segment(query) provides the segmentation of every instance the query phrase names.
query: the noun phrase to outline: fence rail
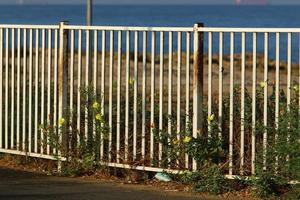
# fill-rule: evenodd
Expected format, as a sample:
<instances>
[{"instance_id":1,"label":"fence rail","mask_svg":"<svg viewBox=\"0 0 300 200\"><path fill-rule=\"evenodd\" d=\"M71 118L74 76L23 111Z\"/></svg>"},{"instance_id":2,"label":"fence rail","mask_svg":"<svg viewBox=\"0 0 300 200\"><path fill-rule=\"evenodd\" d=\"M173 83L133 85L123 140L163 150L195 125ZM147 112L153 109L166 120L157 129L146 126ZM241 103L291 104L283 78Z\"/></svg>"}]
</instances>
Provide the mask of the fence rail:
<instances>
[{"instance_id":1,"label":"fence rail","mask_svg":"<svg viewBox=\"0 0 300 200\"><path fill-rule=\"evenodd\" d=\"M224 161L227 175L243 174L248 175L255 173L256 154L262 150L264 166L268 167L267 153L269 134L265 129L262 137L257 136L255 128L258 120L263 120L263 125L277 124L280 110L280 88L286 92L286 105L290 104L293 97L293 84L299 85L299 37L300 29L284 28L219 28L205 27L201 24L196 24L192 27L129 27L97 26L76 26L60 23L60 25L0 25L0 128L0 152L32 156L55 160L57 154L64 159L61 150L44 141L49 139L43 130L46 125L55 127L62 145L65 141L61 121L71 110L70 133L76 132L77 144L96 138L95 116L91 115L90 108L81 101L85 98L81 88L92 86L94 93L100 96L101 113L109 125L108 140L101 142L98 151L100 163L110 166L155 171L169 170L175 172L184 169L196 170L198 163L187 154L178 153L176 160L170 157L165 144L156 140L164 133L169 134L168 144L172 144L171 137L182 143L183 133L189 134L195 138L205 135L217 134L224 142L226 155ZM212 123L214 114L218 123L218 131L213 130ZM274 107L270 106L270 94L274 94ZM259 104L258 92L262 92L263 104ZM240 88L238 93L236 87Z\"/></svg>"}]
</instances>

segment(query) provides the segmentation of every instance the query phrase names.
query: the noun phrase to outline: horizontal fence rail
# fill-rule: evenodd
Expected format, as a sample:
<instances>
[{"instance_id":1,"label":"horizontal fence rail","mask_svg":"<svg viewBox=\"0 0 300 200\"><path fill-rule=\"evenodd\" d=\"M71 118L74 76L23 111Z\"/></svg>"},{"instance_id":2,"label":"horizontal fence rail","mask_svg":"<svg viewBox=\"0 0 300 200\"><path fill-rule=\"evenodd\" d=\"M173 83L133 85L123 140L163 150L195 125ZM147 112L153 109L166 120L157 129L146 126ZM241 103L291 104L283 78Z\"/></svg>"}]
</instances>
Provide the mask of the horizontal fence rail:
<instances>
[{"instance_id":1,"label":"horizontal fence rail","mask_svg":"<svg viewBox=\"0 0 300 200\"><path fill-rule=\"evenodd\" d=\"M186 139L190 137L221 138L224 144L224 172L229 175L254 175L258 154L262 156L264 168L270 167L267 155L268 145L276 137L276 133L269 133L265 128L261 134L256 132L257 123L261 122L265 126L278 124L279 113L282 103L288 107L293 99L300 96L294 88L299 88L300 29L264 28L219 28L203 27L203 24L196 24L192 27L145 27L75 26L61 23L57 26L40 25L0 25L0 152L24 155L55 160L66 160L76 146L93 147L94 160L108 166L153 171L167 171L178 172L185 169L197 170L200 164L186 152L177 150L173 156L173 146L187 143ZM286 100L281 98L281 92L286 93ZM59 145L53 143L54 138Z\"/></svg>"}]
</instances>

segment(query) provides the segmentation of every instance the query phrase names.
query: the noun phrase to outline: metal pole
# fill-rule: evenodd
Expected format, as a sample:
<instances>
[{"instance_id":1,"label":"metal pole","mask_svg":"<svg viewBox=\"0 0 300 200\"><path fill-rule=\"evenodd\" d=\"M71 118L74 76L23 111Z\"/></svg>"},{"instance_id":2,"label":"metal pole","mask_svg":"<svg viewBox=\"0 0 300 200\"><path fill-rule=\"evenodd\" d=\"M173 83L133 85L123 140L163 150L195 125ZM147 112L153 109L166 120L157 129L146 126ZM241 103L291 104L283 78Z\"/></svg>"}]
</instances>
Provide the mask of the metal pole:
<instances>
[{"instance_id":1,"label":"metal pole","mask_svg":"<svg viewBox=\"0 0 300 200\"><path fill-rule=\"evenodd\" d=\"M91 57L92 53L89 52L92 52L93 45L92 44L92 37L88 37L90 36L90 31L88 30L86 30L86 87L89 87L92 82L92 70L93 70L91 66L92 66L92 61ZM91 111L90 111L87 106L86 109L87 116L85 126L85 134L88 144L90 144L90 142L89 142L92 137L92 132L90 132L88 127L91 125L91 121L90 120L92 116L91 115ZM87 26L91 26L92 24L92 0L87 0ZM90 104L91 100L89 96L87 99L88 104Z\"/></svg>"},{"instance_id":2,"label":"metal pole","mask_svg":"<svg viewBox=\"0 0 300 200\"><path fill-rule=\"evenodd\" d=\"M92 0L87 0L87 20L86 18L87 22L87 26L91 26L92 24L92 17L93 13L92 4Z\"/></svg>"}]
</instances>

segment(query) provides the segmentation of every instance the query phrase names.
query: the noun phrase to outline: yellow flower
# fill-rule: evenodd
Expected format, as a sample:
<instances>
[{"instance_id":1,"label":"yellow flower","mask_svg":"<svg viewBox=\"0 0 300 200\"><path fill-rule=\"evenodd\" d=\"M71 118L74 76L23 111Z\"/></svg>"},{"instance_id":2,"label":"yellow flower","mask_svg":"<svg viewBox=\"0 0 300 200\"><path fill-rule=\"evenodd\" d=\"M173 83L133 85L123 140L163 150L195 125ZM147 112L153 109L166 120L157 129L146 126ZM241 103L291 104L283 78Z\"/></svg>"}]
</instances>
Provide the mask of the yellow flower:
<instances>
[{"instance_id":1,"label":"yellow flower","mask_svg":"<svg viewBox=\"0 0 300 200\"><path fill-rule=\"evenodd\" d=\"M101 113L100 115L99 113L95 115L96 120L100 121L102 118Z\"/></svg>"},{"instance_id":2,"label":"yellow flower","mask_svg":"<svg viewBox=\"0 0 300 200\"><path fill-rule=\"evenodd\" d=\"M60 118L59 121L59 125L62 126L65 124L65 119L64 118Z\"/></svg>"},{"instance_id":3,"label":"yellow flower","mask_svg":"<svg viewBox=\"0 0 300 200\"><path fill-rule=\"evenodd\" d=\"M98 102L94 102L92 106L94 110L95 109L99 109L100 108L100 104Z\"/></svg>"},{"instance_id":4,"label":"yellow flower","mask_svg":"<svg viewBox=\"0 0 300 200\"><path fill-rule=\"evenodd\" d=\"M135 80L131 78L129 79L129 83L130 85L134 84Z\"/></svg>"},{"instance_id":5,"label":"yellow flower","mask_svg":"<svg viewBox=\"0 0 300 200\"><path fill-rule=\"evenodd\" d=\"M213 114L208 117L208 121L209 123L213 121L214 121L215 117L215 115Z\"/></svg>"},{"instance_id":6,"label":"yellow flower","mask_svg":"<svg viewBox=\"0 0 300 200\"><path fill-rule=\"evenodd\" d=\"M262 89L266 87L266 82L263 81L259 83L259 84Z\"/></svg>"},{"instance_id":7,"label":"yellow flower","mask_svg":"<svg viewBox=\"0 0 300 200\"><path fill-rule=\"evenodd\" d=\"M293 88L294 91L298 92L299 90L299 88L296 84Z\"/></svg>"},{"instance_id":8,"label":"yellow flower","mask_svg":"<svg viewBox=\"0 0 300 200\"><path fill-rule=\"evenodd\" d=\"M177 139L173 139L173 144L175 145L179 144L180 141Z\"/></svg>"},{"instance_id":9,"label":"yellow flower","mask_svg":"<svg viewBox=\"0 0 300 200\"><path fill-rule=\"evenodd\" d=\"M189 143L192 139L191 137L187 136L183 139L184 144L185 143Z\"/></svg>"}]
</instances>

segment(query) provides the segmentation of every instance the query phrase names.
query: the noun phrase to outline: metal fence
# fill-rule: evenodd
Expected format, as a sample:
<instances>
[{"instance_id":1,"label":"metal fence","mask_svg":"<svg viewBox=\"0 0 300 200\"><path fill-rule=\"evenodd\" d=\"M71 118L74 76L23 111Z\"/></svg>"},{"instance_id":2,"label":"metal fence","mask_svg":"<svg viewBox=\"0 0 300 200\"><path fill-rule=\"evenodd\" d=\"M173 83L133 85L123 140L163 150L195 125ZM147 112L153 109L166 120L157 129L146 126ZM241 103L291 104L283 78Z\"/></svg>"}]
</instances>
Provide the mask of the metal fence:
<instances>
[{"instance_id":1,"label":"metal fence","mask_svg":"<svg viewBox=\"0 0 300 200\"><path fill-rule=\"evenodd\" d=\"M154 129L164 130L171 135L175 132L179 141L183 138L179 133L192 127L192 136L196 138L202 134L213 134L210 129L210 117L215 113L219 127L219 136L226 140L226 162L228 175L247 174L255 173L256 147L262 144L264 155L267 150L268 132L263 133L263 138L256 139L255 128L259 106L263 106L263 121L266 126L271 119L278 120L280 88L283 88L287 96L287 105L291 100L292 83L299 84L299 68L297 64L299 55L299 37L300 29L232 28L209 28L197 23L192 27L123 27L101 26L75 26L61 23L57 26L21 25L0 25L0 111L0 152L23 155L56 160L55 154L64 157L56 149L42 142L46 137L40 127L44 124L52 124L59 127L59 119L63 118L66 108L72 110L76 117L74 121L78 134L88 137L89 132L95 131L90 125L94 119L85 114L88 108L81 104L81 87L93 86L94 93L101 95L101 111L110 126L108 142L101 142L99 149L100 163L113 167L129 168L152 171L166 170L172 172L184 169L197 170L197 162L186 154L178 156L176 165L162 166L162 160L171 159L163 153L164 145L155 140ZM275 96L275 117L268 114L268 98L273 87ZM263 105L256 105L258 82L264 83L263 92ZM247 90L251 90L251 110L245 109ZM251 129L245 128L245 115L251 113ZM234 88L237 84L240 88L240 104L236 102ZM235 109L239 109L239 120L235 121ZM225 109L227 96L229 111ZM59 134L61 142L63 137ZM264 162L267 166L266 156Z\"/></svg>"}]
</instances>

